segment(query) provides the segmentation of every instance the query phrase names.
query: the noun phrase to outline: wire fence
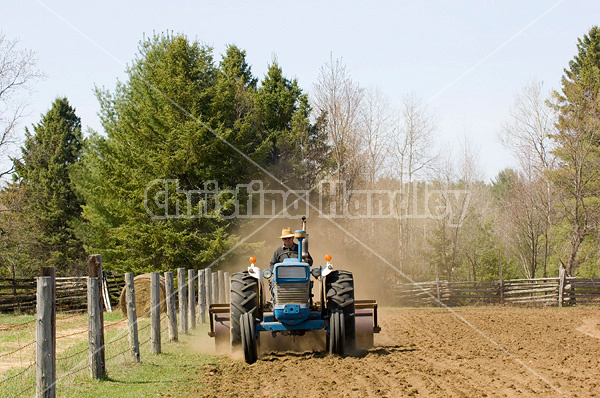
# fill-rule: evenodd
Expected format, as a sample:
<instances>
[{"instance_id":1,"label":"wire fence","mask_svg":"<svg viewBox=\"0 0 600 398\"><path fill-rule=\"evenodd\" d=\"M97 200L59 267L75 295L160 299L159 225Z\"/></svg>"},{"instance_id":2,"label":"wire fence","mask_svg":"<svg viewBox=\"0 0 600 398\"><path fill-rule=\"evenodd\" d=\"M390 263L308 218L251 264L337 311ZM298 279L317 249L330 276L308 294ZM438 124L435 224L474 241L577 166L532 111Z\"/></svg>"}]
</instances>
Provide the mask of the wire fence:
<instances>
[{"instance_id":1,"label":"wire fence","mask_svg":"<svg viewBox=\"0 0 600 398\"><path fill-rule=\"evenodd\" d=\"M89 358L89 347L85 330L66 334L57 337L56 376L56 388L66 392L73 386L78 383L89 381L89 376L81 373L90 369ZM12 350L0 354L0 358L10 358L20 352L29 349L26 367L16 367L0 373L0 383L5 391L18 391L11 397L18 397L35 393L36 384L35 339L24 345ZM110 329L105 332L106 342L105 346L106 358L106 364L108 371L112 365L131 363L131 350L128 339L129 335L125 318L116 322L109 323ZM140 318L138 322L139 346L146 348L143 355L150 355L149 346L151 339L150 329L151 325L150 319ZM166 336L168 325L167 315L165 313L160 320L161 340ZM87 322L83 314L80 322ZM63 339L77 337L81 337L69 341ZM59 342L62 338L63 343Z\"/></svg>"},{"instance_id":2,"label":"wire fence","mask_svg":"<svg viewBox=\"0 0 600 398\"><path fill-rule=\"evenodd\" d=\"M16 318L14 322L7 324L2 324L2 332L0 336L0 385L3 391L14 391L19 390L25 392L29 389L23 390L23 386L29 386L35 382L35 365L36 323L36 318L24 321L25 316Z\"/></svg>"},{"instance_id":3,"label":"wire fence","mask_svg":"<svg viewBox=\"0 0 600 398\"><path fill-rule=\"evenodd\" d=\"M10 331L0 337L0 384L2 388L0 395L10 397L31 396L36 393L36 348L36 334L37 318L24 320L20 319L13 323L0 324L0 331ZM87 314L79 312L62 311L56 316L55 359L55 384L57 395L61 395L80 384L89 382L92 374L90 360L90 351L88 339L88 323ZM106 370L110 373L111 367L131 364L133 360L132 350L130 346L127 318L113 312L104 323L104 346ZM149 310L138 314L137 324L139 345L142 358L151 355L152 332ZM168 340L169 319L166 313L162 313L159 327L162 343Z\"/></svg>"}]
</instances>

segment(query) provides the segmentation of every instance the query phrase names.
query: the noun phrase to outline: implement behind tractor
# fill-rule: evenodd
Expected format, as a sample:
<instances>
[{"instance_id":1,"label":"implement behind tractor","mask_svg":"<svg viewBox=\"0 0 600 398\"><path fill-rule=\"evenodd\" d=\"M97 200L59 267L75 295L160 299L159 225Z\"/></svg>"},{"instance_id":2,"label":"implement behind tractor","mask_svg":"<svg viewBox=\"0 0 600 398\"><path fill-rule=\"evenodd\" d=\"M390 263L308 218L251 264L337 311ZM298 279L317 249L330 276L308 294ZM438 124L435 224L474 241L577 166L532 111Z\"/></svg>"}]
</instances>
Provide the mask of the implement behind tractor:
<instances>
[{"instance_id":1,"label":"implement behind tractor","mask_svg":"<svg viewBox=\"0 0 600 398\"><path fill-rule=\"evenodd\" d=\"M306 261L308 257L308 236L306 232L306 220L303 216L303 228L293 233L298 242L298 257L286 259L274 265L273 270L269 267L262 270L254 265L256 259L251 256L248 271L238 272L231 276L231 304L211 304L210 309L210 336L215 338L217 352L223 352L242 350L246 363L254 363L258 358L258 348L262 340L271 338L277 340L281 336L302 336L309 332L318 331L325 332L325 348L332 354L343 356L357 347L368 348L373 347L373 334L380 331L377 321L377 304L375 300L355 300L353 276L351 272L333 269L330 255L325 256L326 264L312 269ZM264 280L270 281L271 301L265 300ZM319 287L319 301L314 301L313 288L316 280Z\"/></svg>"}]
</instances>

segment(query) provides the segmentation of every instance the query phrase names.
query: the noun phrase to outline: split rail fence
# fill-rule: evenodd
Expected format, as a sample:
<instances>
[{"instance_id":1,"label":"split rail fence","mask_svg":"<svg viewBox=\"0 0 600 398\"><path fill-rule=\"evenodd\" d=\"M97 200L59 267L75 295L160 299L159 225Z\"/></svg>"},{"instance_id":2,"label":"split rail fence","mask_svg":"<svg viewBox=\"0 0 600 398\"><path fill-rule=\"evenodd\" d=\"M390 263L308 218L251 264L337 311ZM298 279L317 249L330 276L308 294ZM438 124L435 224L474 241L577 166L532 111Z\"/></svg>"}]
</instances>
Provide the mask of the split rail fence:
<instances>
[{"instance_id":1,"label":"split rail fence","mask_svg":"<svg viewBox=\"0 0 600 398\"><path fill-rule=\"evenodd\" d=\"M439 281L408 283L397 283L388 285L396 305L421 307L430 306L505 305L532 306L532 307L586 305L600 305L600 278L569 278L562 271L560 277L487 281L461 281L455 282Z\"/></svg>"},{"instance_id":2,"label":"split rail fence","mask_svg":"<svg viewBox=\"0 0 600 398\"><path fill-rule=\"evenodd\" d=\"M0 312L17 312L24 313L36 311L36 289L37 283L35 279L0 278ZM87 295L87 276L79 277L56 277L56 301L57 311L64 312L81 312L86 311ZM117 275L110 273L104 273L103 278L103 288L106 287L111 306L115 306L118 302L120 294L125 284L122 275ZM108 307L108 303L104 306Z\"/></svg>"}]
</instances>

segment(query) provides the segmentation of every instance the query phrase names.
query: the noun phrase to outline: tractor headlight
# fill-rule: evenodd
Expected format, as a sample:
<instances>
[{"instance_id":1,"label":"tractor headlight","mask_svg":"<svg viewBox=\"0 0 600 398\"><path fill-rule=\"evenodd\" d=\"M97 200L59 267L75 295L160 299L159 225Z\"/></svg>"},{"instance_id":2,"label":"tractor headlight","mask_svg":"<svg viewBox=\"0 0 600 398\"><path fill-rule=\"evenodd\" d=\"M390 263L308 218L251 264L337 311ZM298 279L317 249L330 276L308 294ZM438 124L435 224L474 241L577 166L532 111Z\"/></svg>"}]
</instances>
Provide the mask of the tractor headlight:
<instances>
[{"instance_id":1,"label":"tractor headlight","mask_svg":"<svg viewBox=\"0 0 600 398\"><path fill-rule=\"evenodd\" d=\"M273 271L269 268L265 268L262 273L263 277L266 279L268 279L272 277L273 273Z\"/></svg>"},{"instance_id":2,"label":"tractor headlight","mask_svg":"<svg viewBox=\"0 0 600 398\"><path fill-rule=\"evenodd\" d=\"M319 278L321 274L321 269L318 267L316 267L311 270L312 277Z\"/></svg>"}]
</instances>

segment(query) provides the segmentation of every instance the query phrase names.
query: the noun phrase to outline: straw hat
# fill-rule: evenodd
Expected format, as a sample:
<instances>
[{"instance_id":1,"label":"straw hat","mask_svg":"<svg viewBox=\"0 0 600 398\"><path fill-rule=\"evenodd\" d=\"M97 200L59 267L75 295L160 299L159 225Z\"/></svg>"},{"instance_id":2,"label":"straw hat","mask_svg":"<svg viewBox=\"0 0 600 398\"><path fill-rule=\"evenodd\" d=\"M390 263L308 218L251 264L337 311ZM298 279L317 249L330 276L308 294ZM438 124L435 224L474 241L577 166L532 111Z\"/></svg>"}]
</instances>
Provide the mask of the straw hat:
<instances>
[{"instance_id":1,"label":"straw hat","mask_svg":"<svg viewBox=\"0 0 600 398\"><path fill-rule=\"evenodd\" d=\"M286 238L293 237L296 235L290 230L292 229L288 227L282 229L282 233L280 237L281 238Z\"/></svg>"}]
</instances>

